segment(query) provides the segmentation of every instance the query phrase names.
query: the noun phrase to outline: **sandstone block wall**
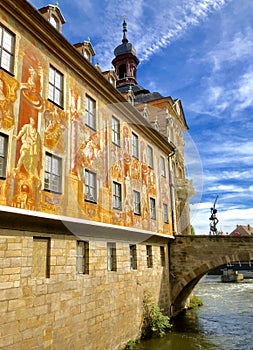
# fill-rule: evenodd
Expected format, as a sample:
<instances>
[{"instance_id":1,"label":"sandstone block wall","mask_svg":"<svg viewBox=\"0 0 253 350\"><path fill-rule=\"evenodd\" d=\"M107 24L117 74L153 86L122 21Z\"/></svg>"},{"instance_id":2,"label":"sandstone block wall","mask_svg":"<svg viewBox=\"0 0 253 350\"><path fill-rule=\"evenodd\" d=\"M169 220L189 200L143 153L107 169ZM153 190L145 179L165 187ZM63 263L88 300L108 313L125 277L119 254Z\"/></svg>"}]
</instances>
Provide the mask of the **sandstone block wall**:
<instances>
[{"instance_id":1,"label":"sandstone block wall","mask_svg":"<svg viewBox=\"0 0 253 350\"><path fill-rule=\"evenodd\" d=\"M134 339L139 336L142 322L143 298L144 291L150 291L161 308L168 312L170 303L167 244L166 240L158 240L137 244L137 270L130 270L129 243L116 242L117 271L107 271L107 241L89 241L89 274L76 274L76 254L77 236L56 234L52 235L23 231L6 230L2 229L0 235L0 348L9 350L32 349L51 349L58 350L72 349L99 350L122 349L129 339ZM34 277L35 254L33 237L40 236L50 239L49 256L49 277ZM152 245L153 267L147 269L146 244ZM160 254L160 246L165 246L165 267L161 267Z\"/></svg>"}]
</instances>

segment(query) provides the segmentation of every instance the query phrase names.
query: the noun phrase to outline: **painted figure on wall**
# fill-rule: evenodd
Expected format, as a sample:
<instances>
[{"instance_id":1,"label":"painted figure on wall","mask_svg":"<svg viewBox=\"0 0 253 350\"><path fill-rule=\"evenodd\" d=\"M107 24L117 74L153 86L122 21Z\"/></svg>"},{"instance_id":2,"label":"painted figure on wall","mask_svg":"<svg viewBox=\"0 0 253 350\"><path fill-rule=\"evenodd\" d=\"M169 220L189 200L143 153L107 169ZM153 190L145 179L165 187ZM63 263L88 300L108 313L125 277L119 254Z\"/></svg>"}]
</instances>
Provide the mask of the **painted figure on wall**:
<instances>
[{"instance_id":1,"label":"painted figure on wall","mask_svg":"<svg viewBox=\"0 0 253 350\"><path fill-rule=\"evenodd\" d=\"M76 175L77 173L77 164L76 160L78 144L78 131L79 115L79 111L78 109L80 97L80 92L75 88L76 89L72 88L70 90L70 97L71 101L70 110L71 133L71 169L72 173Z\"/></svg>"},{"instance_id":2,"label":"painted figure on wall","mask_svg":"<svg viewBox=\"0 0 253 350\"><path fill-rule=\"evenodd\" d=\"M125 178L125 220L126 220L125 224L128 225L132 225L133 223L133 196L132 185L131 180L129 172Z\"/></svg>"},{"instance_id":3,"label":"painted figure on wall","mask_svg":"<svg viewBox=\"0 0 253 350\"><path fill-rule=\"evenodd\" d=\"M9 129L10 127L14 125L13 110L13 106L14 102L16 99L16 91L19 85L17 81L13 78L1 71L0 74L0 128Z\"/></svg>"},{"instance_id":4,"label":"painted figure on wall","mask_svg":"<svg viewBox=\"0 0 253 350\"><path fill-rule=\"evenodd\" d=\"M21 170L22 165L29 175L38 179L39 179L38 168L38 163L40 159L41 143L40 136L35 126L35 121L31 116L29 124L25 124L20 131L17 136L14 136L14 139L19 140L21 139L22 143L20 150L20 156L17 165L17 167L13 169L15 173Z\"/></svg>"},{"instance_id":5,"label":"painted figure on wall","mask_svg":"<svg viewBox=\"0 0 253 350\"><path fill-rule=\"evenodd\" d=\"M42 69L40 66L36 69L32 66L31 65L27 71L28 76L26 82L22 83L21 87L21 91L23 96L27 103L31 105L34 108L41 110L43 107L43 102L42 98L40 94L41 88L41 83Z\"/></svg>"},{"instance_id":6,"label":"painted figure on wall","mask_svg":"<svg viewBox=\"0 0 253 350\"><path fill-rule=\"evenodd\" d=\"M44 137L44 145L49 148L61 153L64 152L65 147L64 134L67 127L67 117L66 113L59 108L48 101L46 103L46 109L44 113L45 128Z\"/></svg>"},{"instance_id":7,"label":"painted figure on wall","mask_svg":"<svg viewBox=\"0 0 253 350\"><path fill-rule=\"evenodd\" d=\"M2 101L6 99L6 97L4 91L4 84L2 79L0 79L0 101Z\"/></svg>"},{"instance_id":8,"label":"painted figure on wall","mask_svg":"<svg viewBox=\"0 0 253 350\"><path fill-rule=\"evenodd\" d=\"M84 167L95 167L101 165L102 161L100 158L101 151L99 139L101 134L97 133L93 133L87 140L83 140L78 153L78 166L79 170L83 168Z\"/></svg>"},{"instance_id":9,"label":"painted figure on wall","mask_svg":"<svg viewBox=\"0 0 253 350\"><path fill-rule=\"evenodd\" d=\"M142 215L143 219L147 219L149 217L149 213L148 198L148 194L147 187L145 182L143 182L142 187L141 201Z\"/></svg>"}]
</instances>

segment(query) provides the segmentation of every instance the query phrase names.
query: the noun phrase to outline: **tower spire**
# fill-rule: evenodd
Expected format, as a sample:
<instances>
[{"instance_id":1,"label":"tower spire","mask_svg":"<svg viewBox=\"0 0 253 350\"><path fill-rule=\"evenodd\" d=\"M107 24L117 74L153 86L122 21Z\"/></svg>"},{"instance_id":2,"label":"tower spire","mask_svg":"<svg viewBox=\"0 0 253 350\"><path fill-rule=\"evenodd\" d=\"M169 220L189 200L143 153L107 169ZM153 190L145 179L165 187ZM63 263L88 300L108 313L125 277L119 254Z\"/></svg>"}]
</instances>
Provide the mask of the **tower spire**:
<instances>
[{"instance_id":1,"label":"tower spire","mask_svg":"<svg viewBox=\"0 0 253 350\"><path fill-rule=\"evenodd\" d=\"M123 36L122 43L125 44L123 43L128 43L128 40L126 36L127 29L127 25L124 19L123 24Z\"/></svg>"},{"instance_id":2,"label":"tower spire","mask_svg":"<svg viewBox=\"0 0 253 350\"><path fill-rule=\"evenodd\" d=\"M114 53L115 57L112 62L114 67L117 78L116 86L117 88L121 86L126 86L126 91L128 91L129 85L135 86L137 84L136 77L136 69L139 61L136 55L136 51L134 47L128 40L126 35L127 29L127 25L125 20L125 16L123 16L123 36L122 43L115 48Z\"/></svg>"}]
</instances>

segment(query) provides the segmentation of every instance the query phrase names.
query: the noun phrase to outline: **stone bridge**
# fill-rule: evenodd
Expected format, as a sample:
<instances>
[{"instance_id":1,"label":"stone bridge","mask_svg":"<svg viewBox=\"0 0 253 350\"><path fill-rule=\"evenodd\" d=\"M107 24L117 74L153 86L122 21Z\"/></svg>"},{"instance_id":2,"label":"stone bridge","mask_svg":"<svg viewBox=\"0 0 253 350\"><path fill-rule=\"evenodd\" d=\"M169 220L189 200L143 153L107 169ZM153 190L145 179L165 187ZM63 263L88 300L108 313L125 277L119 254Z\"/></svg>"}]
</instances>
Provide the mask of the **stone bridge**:
<instances>
[{"instance_id":1,"label":"stone bridge","mask_svg":"<svg viewBox=\"0 0 253 350\"><path fill-rule=\"evenodd\" d=\"M173 315L185 308L188 299L199 280L210 270L224 264L235 262L248 262L253 259L253 236L247 236L236 237L232 236L199 236L176 236L175 240L170 245L170 272L171 300L172 304L171 309L171 314Z\"/></svg>"}]
</instances>

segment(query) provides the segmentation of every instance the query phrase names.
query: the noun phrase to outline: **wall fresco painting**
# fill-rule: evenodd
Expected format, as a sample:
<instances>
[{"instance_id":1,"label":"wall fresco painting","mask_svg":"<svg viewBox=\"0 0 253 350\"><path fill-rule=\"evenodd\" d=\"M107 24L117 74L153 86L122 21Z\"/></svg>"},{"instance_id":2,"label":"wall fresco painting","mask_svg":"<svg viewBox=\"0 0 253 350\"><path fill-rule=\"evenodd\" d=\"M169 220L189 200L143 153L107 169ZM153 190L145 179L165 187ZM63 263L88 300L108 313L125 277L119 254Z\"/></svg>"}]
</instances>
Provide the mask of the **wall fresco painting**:
<instances>
[{"instance_id":1,"label":"wall fresco painting","mask_svg":"<svg viewBox=\"0 0 253 350\"><path fill-rule=\"evenodd\" d=\"M41 95L43 83L43 78L41 62L41 58L39 54L35 52L30 48L24 50L22 66L22 80L20 90L20 99L18 125L18 129L17 136L12 137L17 141L16 156L16 164L12 176L14 177L13 186L13 191L12 206L33 210L38 209L37 205L38 201L39 190L41 186L40 175L42 164L41 160L42 154L41 136L38 131L39 119L39 114L43 109L43 100Z\"/></svg>"},{"instance_id":2,"label":"wall fresco painting","mask_svg":"<svg viewBox=\"0 0 253 350\"><path fill-rule=\"evenodd\" d=\"M132 130L128 122L121 122L122 147L113 146L111 138L111 123L109 123L112 113L104 110L97 114L102 127L98 131L94 131L85 124L85 98L87 86L78 81L74 76L70 76L65 72L64 77L68 91L65 111L45 98L45 93L47 89L45 76L48 72L48 63L37 50L34 46L25 46L21 49L19 65L21 80L20 84L8 74L0 69L0 129L9 130L8 134L13 142L11 152L15 156L11 164L11 172L7 176L6 181L0 181L0 203L3 203L5 196L5 203L14 207L32 210L40 210L45 212L76 216L82 212L83 217L90 220L145 229L157 229L157 222L150 220L149 205L149 197L155 197L158 205L166 201L168 195L162 194L157 200L157 190L160 186L156 177L156 173L147 164L147 143L139 134L140 150L140 160L132 157ZM65 168L62 172L68 174L64 178L64 189L62 194L43 191L43 167L45 159L45 150L65 159L64 166L70 164L69 170ZM97 182L97 203L85 201L85 178L84 173L85 169L96 172ZM112 181L118 181L122 186L122 210L113 210L112 205ZM134 207L133 188L141 193L141 215L134 215ZM70 158L68 161L66 151L70 149ZM160 231L164 229L163 223L159 226ZM19 97L19 105L14 104ZM163 187L167 185L164 179Z\"/></svg>"},{"instance_id":3,"label":"wall fresco painting","mask_svg":"<svg viewBox=\"0 0 253 350\"><path fill-rule=\"evenodd\" d=\"M51 150L58 154L63 154L66 148L65 137L65 132L67 128L67 114L60 108L48 101L45 102L44 121L45 125L44 138L44 146L50 150Z\"/></svg>"},{"instance_id":4,"label":"wall fresco painting","mask_svg":"<svg viewBox=\"0 0 253 350\"><path fill-rule=\"evenodd\" d=\"M6 73L4 71L0 70L0 128L6 129L7 130L11 128L14 124L14 117L13 106L15 101L17 97L17 90L19 86L19 84L15 79L11 77Z\"/></svg>"}]
</instances>

